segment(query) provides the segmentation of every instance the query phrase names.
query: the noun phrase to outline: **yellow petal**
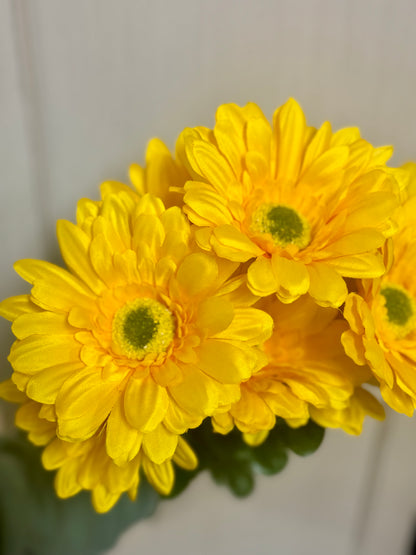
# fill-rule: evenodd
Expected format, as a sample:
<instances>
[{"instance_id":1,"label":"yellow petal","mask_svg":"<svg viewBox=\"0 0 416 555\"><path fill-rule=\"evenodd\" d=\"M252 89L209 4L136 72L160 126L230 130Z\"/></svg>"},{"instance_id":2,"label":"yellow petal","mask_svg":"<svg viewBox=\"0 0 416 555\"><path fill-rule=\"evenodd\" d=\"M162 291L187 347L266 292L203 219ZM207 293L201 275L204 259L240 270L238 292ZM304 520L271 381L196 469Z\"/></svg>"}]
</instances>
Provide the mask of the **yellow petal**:
<instances>
[{"instance_id":1,"label":"yellow petal","mask_svg":"<svg viewBox=\"0 0 416 555\"><path fill-rule=\"evenodd\" d=\"M157 427L164 418L169 402L168 396L166 390L162 387L155 383L151 376L144 379L139 379L131 378L127 385L124 397L124 410L127 422L139 431L145 433L152 431Z\"/></svg>"},{"instance_id":2,"label":"yellow petal","mask_svg":"<svg viewBox=\"0 0 416 555\"><path fill-rule=\"evenodd\" d=\"M104 200L104 198L110 195L120 195L121 192L137 200L137 196L130 186L120 182L114 181L106 181L100 184L100 188L101 196Z\"/></svg>"},{"instance_id":3,"label":"yellow petal","mask_svg":"<svg viewBox=\"0 0 416 555\"><path fill-rule=\"evenodd\" d=\"M155 428L157 429L143 435L143 448L144 452L150 460L157 464L161 464L168 460L170 460L173 456L178 443L178 435L170 432L161 424Z\"/></svg>"},{"instance_id":4,"label":"yellow petal","mask_svg":"<svg viewBox=\"0 0 416 555\"><path fill-rule=\"evenodd\" d=\"M384 420L385 416L385 412L383 407L379 401L369 392L363 388L359 387L354 391L354 396L369 416L380 421Z\"/></svg>"},{"instance_id":5,"label":"yellow petal","mask_svg":"<svg viewBox=\"0 0 416 555\"><path fill-rule=\"evenodd\" d=\"M28 396L38 402L42 403L51 404L55 403L56 398L65 381L75 373L83 369L84 365L79 361L74 362L59 364L41 371L32 376L27 383L26 388L26 392Z\"/></svg>"},{"instance_id":6,"label":"yellow petal","mask_svg":"<svg viewBox=\"0 0 416 555\"><path fill-rule=\"evenodd\" d=\"M0 315L6 319L10 321L14 321L18 317L24 314L29 313L39 312L41 309L31 302L29 295L20 295L5 299L0 302Z\"/></svg>"},{"instance_id":7,"label":"yellow petal","mask_svg":"<svg viewBox=\"0 0 416 555\"><path fill-rule=\"evenodd\" d=\"M234 317L234 311L231 303L219 297L210 297L199 305L195 323L198 328L207 336L216 334L228 328Z\"/></svg>"},{"instance_id":8,"label":"yellow petal","mask_svg":"<svg viewBox=\"0 0 416 555\"><path fill-rule=\"evenodd\" d=\"M212 414L219 404L218 395L219 384L217 384L211 379L198 369L192 366L188 365L185 372L183 381L179 384L169 387L169 393L176 402L180 409L178 415L170 414L169 417L172 421L173 432L179 426L179 430L190 418L192 423L186 427L194 427L195 421L198 426L204 417Z\"/></svg>"},{"instance_id":9,"label":"yellow petal","mask_svg":"<svg viewBox=\"0 0 416 555\"><path fill-rule=\"evenodd\" d=\"M269 174L270 170L268 160L257 152L248 152L245 157L245 163L249 174L253 183L264 182L267 178Z\"/></svg>"},{"instance_id":10,"label":"yellow petal","mask_svg":"<svg viewBox=\"0 0 416 555\"><path fill-rule=\"evenodd\" d=\"M41 335L32 335L22 340L16 341L13 345L10 354L9 359L14 369L19 372L31 375L52 366L79 361L80 344L70 335L59 335L55 336Z\"/></svg>"},{"instance_id":11,"label":"yellow petal","mask_svg":"<svg viewBox=\"0 0 416 555\"><path fill-rule=\"evenodd\" d=\"M292 390L285 384L274 380L261 394L264 401L274 414L282 418L289 419L302 419L308 416L308 410L307 403L292 392Z\"/></svg>"},{"instance_id":12,"label":"yellow petal","mask_svg":"<svg viewBox=\"0 0 416 555\"><path fill-rule=\"evenodd\" d=\"M383 245L385 241L385 237L379 232L373 229L361 229L361 230L347 234L330 244L326 250L325 254L328 258L333 257L357 254L375 250Z\"/></svg>"},{"instance_id":13,"label":"yellow petal","mask_svg":"<svg viewBox=\"0 0 416 555\"><path fill-rule=\"evenodd\" d=\"M77 224L86 232L90 235L92 222L98 215L101 204L101 202L93 201L87 198L83 198L78 201L77 205L76 218Z\"/></svg>"},{"instance_id":14,"label":"yellow petal","mask_svg":"<svg viewBox=\"0 0 416 555\"><path fill-rule=\"evenodd\" d=\"M79 492L82 489L77 480L77 475L79 467L79 462L75 459L71 459L64 464L58 471L56 475L54 483L56 492L59 497L63 498L67 498L72 496Z\"/></svg>"},{"instance_id":15,"label":"yellow petal","mask_svg":"<svg viewBox=\"0 0 416 555\"><path fill-rule=\"evenodd\" d=\"M195 140L192 145L193 160L190 160L194 167L193 168L197 173L203 177L221 194L225 194L231 183L235 182L236 176L226 159L222 156L214 145L199 140Z\"/></svg>"},{"instance_id":16,"label":"yellow petal","mask_svg":"<svg viewBox=\"0 0 416 555\"><path fill-rule=\"evenodd\" d=\"M363 278L375 278L384 274L385 270L382 256L379 254L374 254L367 253L359 255L335 258L326 260L326 263L336 270L340 276L365 279Z\"/></svg>"},{"instance_id":17,"label":"yellow petal","mask_svg":"<svg viewBox=\"0 0 416 555\"><path fill-rule=\"evenodd\" d=\"M18 403L22 403L27 401L27 396L19 390L15 384L10 378L0 383L0 398L10 402Z\"/></svg>"},{"instance_id":18,"label":"yellow petal","mask_svg":"<svg viewBox=\"0 0 416 555\"><path fill-rule=\"evenodd\" d=\"M246 134L247 148L250 151L258 152L267 162L269 165L270 157L270 149L272 134L271 126L264 116L261 112L258 116L251 119L247 122Z\"/></svg>"},{"instance_id":19,"label":"yellow petal","mask_svg":"<svg viewBox=\"0 0 416 555\"><path fill-rule=\"evenodd\" d=\"M145 186L144 169L139 165L134 163L129 166L129 178L131 182L134 186L139 195L142 195L146 193Z\"/></svg>"},{"instance_id":20,"label":"yellow petal","mask_svg":"<svg viewBox=\"0 0 416 555\"><path fill-rule=\"evenodd\" d=\"M287 303L292 302L308 291L310 283L309 275L307 269L303 263L281 257L277 255L272 255L271 264L278 286L276 293L278 297L282 302Z\"/></svg>"},{"instance_id":21,"label":"yellow petal","mask_svg":"<svg viewBox=\"0 0 416 555\"><path fill-rule=\"evenodd\" d=\"M83 452L85 452L85 443L71 443L65 442L57 438L56 438L42 451L42 465L48 470L54 470L62 466L69 458L74 457Z\"/></svg>"},{"instance_id":22,"label":"yellow petal","mask_svg":"<svg viewBox=\"0 0 416 555\"><path fill-rule=\"evenodd\" d=\"M99 513L105 513L109 511L117 502L120 497L121 493L120 492L116 493L109 492L106 487L102 484L98 484L92 491L92 503L95 510Z\"/></svg>"},{"instance_id":23,"label":"yellow petal","mask_svg":"<svg viewBox=\"0 0 416 555\"><path fill-rule=\"evenodd\" d=\"M194 470L198 464L198 460L194 452L188 444L182 437L178 436L178 443L172 460L179 466L187 470Z\"/></svg>"},{"instance_id":24,"label":"yellow petal","mask_svg":"<svg viewBox=\"0 0 416 555\"><path fill-rule=\"evenodd\" d=\"M323 263L316 263L307 267L310 280L309 294L313 297L318 305L325 307L339 307L344 302L348 292L346 284L343 278L333 269L329 266Z\"/></svg>"},{"instance_id":25,"label":"yellow petal","mask_svg":"<svg viewBox=\"0 0 416 555\"><path fill-rule=\"evenodd\" d=\"M253 293L262 297L265 297L276 292L278 285L275 274L272 269L271 261L269 258L259 257L249 266L247 273L248 286Z\"/></svg>"},{"instance_id":26,"label":"yellow petal","mask_svg":"<svg viewBox=\"0 0 416 555\"><path fill-rule=\"evenodd\" d=\"M228 339L234 341L242 341L248 345L253 346L261 344L269 338L273 329L273 320L270 315L263 311L252 308L236 308L234 311L234 317L232 322L225 330L214 335L216 339Z\"/></svg>"},{"instance_id":27,"label":"yellow petal","mask_svg":"<svg viewBox=\"0 0 416 555\"><path fill-rule=\"evenodd\" d=\"M60 438L70 441L87 439L92 436L107 418L119 395L118 386L124 375L119 376L119 381L102 380L100 373L94 368L87 368L66 380L56 399L56 411L58 419L58 434Z\"/></svg>"},{"instance_id":28,"label":"yellow petal","mask_svg":"<svg viewBox=\"0 0 416 555\"><path fill-rule=\"evenodd\" d=\"M159 218L156 215L140 214L134 222L133 229L132 247L140 257L140 250L142 243L146 244L152 256L156 259L165 238L165 230Z\"/></svg>"},{"instance_id":29,"label":"yellow petal","mask_svg":"<svg viewBox=\"0 0 416 555\"><path fill-rule=\"evenodd\" d=\"M393 214L398 202L394 195L389 194L385 192L377 191L375 192L369 192L365 197L360 200L354 198L352 207L353 209L349 212L346 224L347 230L362 229L372 226L377 226L382 223Z\"/></svg>"},{"instance_id":30,"label":"yellow petal","mask_svg":"<svg viewBox=\"0 0 416 555\"><path fill-rule=\"evenodd\" d=\"M360 139L360 132L359 128L355 127L346 127L348 128L343 128L336 131L332 136L331 144L334 146L343 145L347 145L351 144Z\"/></svg>"},{"instance_id":31,"label":"yellow petal","mask_svg":"<svg viewBox=\"0 0 416 555\"><path fill-rule=\"evenodd\" d=\"M122 465L130 461L136 456L140 449L142 441L142 434L130 426L125 417L121 399L119 399L113 407L107 420L106 435L106 450L108 454L118 465Z\"/></svg>"},{"instance_id":32,"label":"yellow petal","mask_svg":"<svg viewBox=\"0 0 416 555\"><path fill-rule=\"evenodd\" d=\"M348 160L349 152L349 148L345 146L341 146L328 149L311 164L306 170L301 177L300 182L303 185L308 185L312 187L321 180L323 182L327 180L344 168Z\"/></svg>"},{"instance_id":33,"label":"yellow petal","mask_svg":"<svg viewBox=\"0 0 416 555\"><path fill-rule=\"evenodd\" d=\"M97 233L94 237L91 243L90 250L90 254L91 262L96 272L105 284L111 286L115 280L113 261L113 250L103 233Z\"/></svg>"},{"instance_id":34,"label":"yellow petal","mask_svg":"<svg viewBox=\"0 0 416 555\"><path fill-rule=\"evenodd\" d=\"M174 472L172 463L169 460L161 464L156 464L152 462L146 457L143 460L143 469L147 479L152 486L162 495L167 495L171 492L174 482Z\"/></svg>"},{"instance_id":35,"label":"yellow petal","mask_svg":"<svg viewBox=\"0 0 416 555\"><path fill-rule=\"evenodd\" d=\"M213 429L215 433L220 433L224 435L228 434L234 427L234 421L230 413L217 413L213 415L211 420L212 422Z\"/></svg>"},{"instance_id":36,"label":"yellow petal","mask_svg":"<svg viewBox=\"0 0 416 555\"><path fill-rule=\"evenodd\" d=\"M165 211L165 207L163 201L157 197L147 193L141 197L137 204L136 211L136 215L143 214L151 214L159 216Z\"/></svg>"},{"instance_id":37,"label":"yellow petal","mask_svg":"<svg viewBox=\"0 0 416 555\"><path fill-rule=\"evenodd\" d=\"M257 352L253 349L246 349L240 348L226 341L211 339L206 339L198 350L199 365L205 373L222 383L228 384L235 383L239 383L251 376L257 362Z\"/></svg>"},{"instance_id":38,"label":"yellow petal","mask_svg":"<svg viewBox=\"0 0 416 555\"><path fill-rule=\"evenodd\" d=\"M251 434L245 433L243 435L243 439L245 443L252 447L256 447L262 444L267 438L269 434L269 430L262 430L262 431L255 433Z\"/></svg>"},{"instance_id":39,"label":"yellow petal","mask_svg":"<svg viewBox=\"0 0 416 555\"><path fill-rule=\"evenodd\" d=\"M226 104L219 107L216 113L216 124L214 130L214 135L219 148L222 153L230 163L231 167L235 169L237 175L240 175L241 171L242 154L246 149L245 140L245 129L247 121L262 115L260 110L254 103L250 103L242 108L234 104Z\"/></svg>"},{"instance_id":40,"label":"yellow petal","mask_svg":"<svg viewBox=\"0 0 416 555\"><path fill-rule=\"evenodd\" d=\"M14 266L17 273L24 279L34 285L31 292L32 299L40 306L47 310L52 310L56 309L60 310L69 311L75 304L89 308L95 298L90 289L86 286L77 278L65 270L47 262L27 259L16 262Z\"/></svg>"},{"instance_id":41,"label":"yellow petal","mask_svg":"<svg viewBox=\"0 0 416 555\"><path fill-rule=\"evenodd\" d=\"M227 206L227 202L220 194L215 191L207 184L200 182L189 182L185 187L184 203L187 205L186 212L193 223L199 226L214 226L232 224L232 218L229 210Z\"/></svg>"},{"instance_id":42,"label":"yellow petal","mask_svg":"<svg viewBox=\"0 0 416 555\"><path fill-rule=\"evenodd\" d=\"M197 295L213 286L218 276L218 266L214 257L203 253L192 253L185 258L179 267L177 273L177 280L182 289L190 296L194 296Z\"/></svg>"},{"instance_id":43,"label":"yellow petal","mask_svg":"<svg viewBox=\"0 0 416 555\"><path fill-rule=\"evenodd\" d=\"M108 197L104 198L101 210L101 216L105 219L109 226L109 231L111 228L111 234L108 238L121 253L126 248L131 248L130 215L125 203L131 204L121 193L116 195L109 195Z\"/></svg>"},{"instance_id":44,"label":"yellow petal","mask_svg":"<svg viewBox=\"0 0 416 555\"><path fill-rule=\"evenodd\" d=\"M386 383L382 382L380 384L380 391L383 398L388 405L396 411L400 413L405 414L410 417L412 417L414 413L415 407L413 399L407 394L403 391L395 384L393 388L389 387Z\"/></svg>"},{"instance_id":45,"label":"yellow petal","mask_svg":"<svg viewBox=\"0 0 416 555\"><path fill-rule=\"evenodd\" d=\"M151 369L152 376L156 383L161 386L166 387L173 385L180 382L183 378L183 373L181 369L172 359L168 358L162 365L158 366L153 366Z\"/></svg>"},{"instance_id":46,"label":"yellow petal","mask_svg":"<svg viewBox=\"0 0 416 555\"><path fill-rule=\"evenodd\" d=\"M361 337L349 329L342 334L341 339L342 344L344 348L345 352L355 363L359 365L364 365L368 363L365 357L365 351Z\"/></svg>"},{"instance_id":47,"label":"yellow petal","mask_svg":"<svg viewBox=\"0 0 416 555\"><path fill-rule=\"evenodd\" d=\"M224 258L237 262L246 262L251 258L259 256L263 254L263 251L244 234L233 226L229 225L223 225L213 229L211 240L211 244L217 255Z\"/></svg>"},{"instance_id":48,"label":"yellow petal","mask_svg":"<svg viewBox=\"0 0 416 555\"><path fill-rule=\"evenodd\" d=\"M231 413L234 418L237 425L240 430L245 433L256 433L262 430L269 430L274 427L276 420L274 415L270 409L261 397L246 387L241 387L241 400L233 406Z\"/></svg>"},{"instance_id":49,"label":"yellow petal","mask_svg":"<svg viewBox=\"0 0 416 555\"><path fill-rule=\"evenodd\" d=\"M329 122L325 122L316 133L307 148L305 154L302 165L302 173L320 156L326 151L330 143L331 139L331 125Z\"/></svg>"},{"instance_id":50,"label":"yellow petal","mask_svg":"<svg viewBox=\"0 0 416 555\"><path fill-rule=\"evenodd\" d=\"M30 312L17 317L13 324L12 329L13 332L18 339L24 339L31 335L73 335L76 330L66 322L68 319L66 314L43 311L41 312Z\"/></svg>"},{"instance_id":51,"label":"yellow petal","mask_svg":"<svg viewBox=\"0 0 416 555\"><path fill-rule=\"evenodd\" d=\"M277 147L276 164L276 178L296 179L298 175L302 159L304 142L304 137L306 129L306 121L302 110L298 103L293 99L289 99L284 105L275 112L274 118L274 126L275 130Z\"/></svg>"},{"instance_id":52,"label":"yellow petal","mask_svg":"<svg viewBox=\"0 0 416 555\"><path fill-rule=\"evenodd\" d=\"M89 250L91 239L81 228L64 219L57 222L57 235L63 259L70 270L80 278L83 282L87 284L94 293L99 294L103 289L103 284L94 270L91 265L89 255Z\"/></svg>"}]
</instances>

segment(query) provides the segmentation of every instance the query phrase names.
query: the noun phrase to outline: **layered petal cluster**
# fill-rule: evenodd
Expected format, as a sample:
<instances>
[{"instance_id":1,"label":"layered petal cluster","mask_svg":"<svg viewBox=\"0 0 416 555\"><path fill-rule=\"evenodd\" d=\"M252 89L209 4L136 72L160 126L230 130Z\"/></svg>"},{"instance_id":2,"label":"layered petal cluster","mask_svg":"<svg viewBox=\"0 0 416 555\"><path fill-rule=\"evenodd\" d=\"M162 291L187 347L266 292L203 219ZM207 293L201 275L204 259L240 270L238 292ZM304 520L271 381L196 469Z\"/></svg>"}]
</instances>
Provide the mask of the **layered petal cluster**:
<instances>
[{"instance_id":1,"label":"layered petal cluster","mask_svg":"<svg viewBox=\"0 0 416 555\"><path fill-rule=\"evenodd\" d=\"M30 292L0 302L0 314L11 321L16 340L8 357L13 369L12 377L0 385L0 396L19 405L15 421L33 443L44 447L42 461L46 469L56 471L55 486L59 497L67 497L89 489L96 511L107 512L125 491L134 500L143 475L160 494L168 494L173 487L176 465L191 471L198 461L183 435L210 417L215 431L225 435L236 426L250 445L259 445L280 418L296 429L311 419L322 426L360 434L366 416L383 419L385 410L369 390L379 383L382 396L393 409L411 415L416 407L416 285L413 269L416 258L416 163L393 169L385 165L391 154L390 147L373 148L354 127L333 132L327 121L318 129L308 126L300 106L291 99L274 113L272 126L255 104L219 106L214 129L202 127L184 129L177 142L175 158L161 141L154 138L148 145L145 167L134 164L129 168L132 187L114 180L101 184L101 200L82 199L78 202L76 223L58 221L57 233L65 268L37 260L21 260L14 265L18 274L31 285Z\"/></svg>"},{"instance_id":2,"label":"layered petal cluster","mask_svg":"<svg viewBox=\"0 0 416 555\"><path fill-rule=\"evenodd\" d=\"M220 106L217 111L215 129L197 128L184 130L178 141L177 153L193 178L184 187L184 210L198 229L196 239L201 248L214 251L218 256L234 261L249 262L248 282L252 292L262 297L276 293L281 302L290 303L307 292L322 306L341 306L347 295L346 278L374 278L382 275L385 270L379 250L396 229L391 217L400 193L400 184L395 178L395 171L385 165L392 152L389 147L375 148L361 138L358 128L346 128L333 133L327 121L318 129L308 126L300 106L291 99L275 111L272 127L257 106L251 102L242 108L232 104Z\"/></svg>"},{"instance_id":3,"label":"layered petal cluster","mask_svg":"<svg viewBox=\"0 0 416 555\"><path fill-rule=\"evenodd\" d=\"M360 433L365 413L383 417L383 409L372 395L360 387L372 376L370 370L359 366L346 356L340 341L341 335L348 327L345 321L339 318L338 310L318 306L308 294L289 305L281 303L274 297L263 300L260 304L261 308L273 316L275 326L272 337L265 342L264 348L269 362L263 369L241 385L241 399L232 405L230 411L213 416L214 430L225 434L235 425L245 434L248 441L255 444L265 439L267 431L273 428L277 417L284 418L293 428L305 424L310 417L327 426L343 428L350 433Z\"/></svg>"},{"instance_id":4,"label":"layered petal cluster","mask_svg":"<svg viewBox=\"0 0 416 555\"><path fill-rule=\"evenodd\" d=\"M174 158L164 143L159 138L154 138L149 141L146 151L146 162L143 167L136 163L131 164L129 168L129 177L131 182L134 187L136 200L140 197L146 194L150 194L161 199L166 208L174 206L182 206L183 200L183 195L180 191L190 176L186 168L179 160ZM101 186L101 191L117 193L122 191L131 196L133 192L129 185L115 181L106 181Z\"/></svg>"},{"instance_id":5,"label":"layered petal cluster","mask_svg":"<svg viewBox=\"0 0 416 555\"><path fill-rule=\"evenodd\" d=\"M48 446L44 458L49 468L58 463L67 480L73 480L67 492L83 488L95 490L93 484L80 478L78 470L86 465L86 460L102 460L115 480L120 476L120 485L106 488L113 502L96 501L97 510L107 510L121 492L136 488L138 481L124 479L137 473L140 465L158 490L166 494L174 484L170 461L181 457L185 447L179 436L219 410L225 410L240 397L240 384L265 364L265 353L257 347L272 334L272 319L268 314L250 306L256 299L245 286L243 276L231 277L238 264L199 251L194 242L189 225L179 207L165 208L161 200L148 194L138 199L128 191L105 191L101 202L79 201L76 225L66 221L58 222L58 239L67 270L43 261L23 260L15 264L16 271L33 286L29 295L8 298L0 304L1 314L13 322L12 329L17 338L8 356L13 368L12 382L30 401L25 407L26 420L47 421L58 439ZM63 453L74 458L70 465ZM190 466L190 454L183 464ZM99 473L107 473L103 466Z\"/></svg>"},{"instance_id":6,"label":"layered petal cluster","mask_svg":"<svg viewBox=\"0 0 416 555\"><path fill-rule=\"evenodd\" d=\"M350 294L345 304L344 315L350 325L350 329L343 334L342 340L347 354L359 364L369 365L375 377L380 384L380 391L385 401L396 411L412 416L416 405L416 282L414 276L414 266L416 258L416 196L411 196L404 206L399 217L399 230L387 247L385 254L390 269L379 279L361 281L358 285L358 291ZM409 192L414 193L416 180L415 164L412 169L413 178L410 184Z\"/></svg>"},{"instance_id":7,"label":"layered petal cluster","mask_svg":"<svg viewBox=\"0 0 416 555\"><path fill-rule=\"evenodd\" d=\"M156 465L147 455L144 448L126 464L116 464L106 451L105 435L99 431L86 441L72 442L65 441L57 437L56 422L47 407L28 398L25 394L18 390L10 379L0 384L0 395L8 401L21 404L16 413L16 424L22 429L28 432L28 437L34 445L45 446L42 456L43 466L48 470L57 470L55 477L55 490L60 498L68 498L83 490L91 491L93 506L97 512L104 513L113 507L123 493L127 492L131 500L136 499L142 470L148 482L162 495L170 492L174 478L173 463L187 470L193 470L198 464L194 453L182 437L179 437L172 459ZM153 441L161 439L154 436Z\"/></svg>"}]
</instances>

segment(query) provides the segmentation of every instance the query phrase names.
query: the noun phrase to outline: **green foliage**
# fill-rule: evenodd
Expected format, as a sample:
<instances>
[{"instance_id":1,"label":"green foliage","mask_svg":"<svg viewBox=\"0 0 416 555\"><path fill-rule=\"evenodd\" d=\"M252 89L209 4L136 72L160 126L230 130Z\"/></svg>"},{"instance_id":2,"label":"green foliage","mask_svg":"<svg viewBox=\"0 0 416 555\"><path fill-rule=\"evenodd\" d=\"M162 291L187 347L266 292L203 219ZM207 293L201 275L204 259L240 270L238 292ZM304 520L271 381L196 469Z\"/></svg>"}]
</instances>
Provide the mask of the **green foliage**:
<instances>
[{"instance_id":1,"label":"green foliage","mask_svg":"<svg viewBox=\"0 0 416 555\"><path fill-rule=\"evenodd\" d=\"M324 429L311 421L307 425L295 429L291 428L282 420L278 419L276 425L267 438L260 446L250 447L243 441L241 433L235 430L225 436L213 433L209 419L198 428L187 433L186 439L197 454L199 461L199 467L194 472L187 472L180 469L176 469L176 485L170 497L178 495L201 470L208 470L216 482L228 486L236 496L246 496L252 491L255 481L255 473L260 472L267 475L277 474L287 465L289 449L298 455L304 456L313 453L320 445L324 436Z\"/></svg>"}]
</instances>

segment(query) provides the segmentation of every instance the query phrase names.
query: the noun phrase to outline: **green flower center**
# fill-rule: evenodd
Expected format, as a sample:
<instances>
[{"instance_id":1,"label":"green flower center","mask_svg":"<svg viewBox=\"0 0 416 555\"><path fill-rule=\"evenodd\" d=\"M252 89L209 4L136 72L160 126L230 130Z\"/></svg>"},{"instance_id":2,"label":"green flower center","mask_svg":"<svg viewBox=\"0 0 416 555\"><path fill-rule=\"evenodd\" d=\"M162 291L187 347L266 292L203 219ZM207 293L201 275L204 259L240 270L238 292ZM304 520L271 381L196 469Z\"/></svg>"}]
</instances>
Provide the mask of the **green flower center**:
<instances>
[{"instance_id":1,"label":"green flower center","mask_svg":"<svg viewBox=\"0 0 416 555\"><path fill-rule=\"evenodd\" d=\"M384 304L388 322L395 327L400 328L400 335L405 335L410 331L413 326L414 308L414 303L405 290L395 285L390 285L381 289L380 293L384 298Z\"/></svg>"},{"instance_id":2,"label":"green flower center","mask_svg":"<svg viewBox=\"0 0 416 555\"><path fill-rule=\"evenodd\" d=\"M283 205L278 205L266 204L261 206L254 212L251 226L254 232L267 233L271 235L275 244L282 247L286 247L290 244L296 245L300 248L304 248L310 243L310 227L308 223L297 211L290 207Z\"/></svg>"},{"instance_id":3,"label":"green flower center","mask_svg":"<svg viewBox=\"0 0 416 555\"><path fill-rule=\"evenodd\" d=\"M174 316L168 308L156 300L148 298L140 298L128 303L118 310L113 320L113 339L115 343L126 357L142 360L147 354L159 354L166 351L174 337L176 325Z\"/></svg>"}]
</instances>

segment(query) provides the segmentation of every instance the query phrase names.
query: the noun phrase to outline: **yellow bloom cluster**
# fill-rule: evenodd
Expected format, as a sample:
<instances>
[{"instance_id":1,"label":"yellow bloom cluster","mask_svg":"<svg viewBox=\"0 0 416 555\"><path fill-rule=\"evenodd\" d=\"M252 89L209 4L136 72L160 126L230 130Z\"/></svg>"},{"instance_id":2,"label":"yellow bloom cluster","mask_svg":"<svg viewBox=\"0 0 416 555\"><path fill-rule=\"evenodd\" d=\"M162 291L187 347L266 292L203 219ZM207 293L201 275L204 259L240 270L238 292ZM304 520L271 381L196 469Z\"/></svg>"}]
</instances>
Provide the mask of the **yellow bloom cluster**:
<instances>
[{"instance_id":1,"label":"yellow bloom cluster","mask_svg":"<svg viewBox=\"0 0 416 555\"><path fill-rule=\"evenodd\" d=\"M177 140L175 158L157 138L149 142L144 169L135 163L129 168L133 188L115 181L102 184L100 201L83 199L78 203L76 224L58 221L58 239L66 269L38 260L21 260L14 265L17 273L31 285L30 293L0 302L0 314L11 321L16 339L9 357L13 370L12 378L0 384L0 396L19 405L15 424L28 432L31 442L45 447L41 458L46 469L57 469L55 487L59 497L70 497L82 489L90 490L96 511L109 511L124 491L135 498L142 472L159 493L169 494L174 482L174 464L190 471L198 460L182 435L211 417L214 431L225 435L237 426L250 446L261 444L279 417L295 428L311 419L325 427L335 427L359 435L366 414L382 420L385 410L367 388L378 381L385 401L396 410L411 415L416 405L416 288L412 272L415 251L416 173L413 165L397 169L386 167L391 148L374 148L352 127L333 133L328 121L318 129L307 126L302 109L291 99L274 113L272 126L255 104L219 106L215 127L185 129Z\"/></svg>"}]
</instances>

